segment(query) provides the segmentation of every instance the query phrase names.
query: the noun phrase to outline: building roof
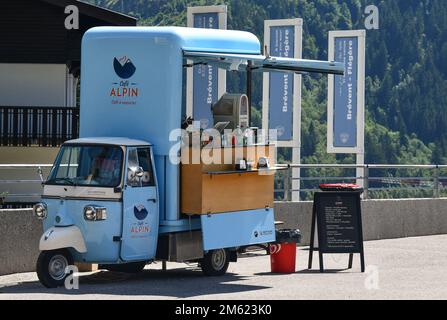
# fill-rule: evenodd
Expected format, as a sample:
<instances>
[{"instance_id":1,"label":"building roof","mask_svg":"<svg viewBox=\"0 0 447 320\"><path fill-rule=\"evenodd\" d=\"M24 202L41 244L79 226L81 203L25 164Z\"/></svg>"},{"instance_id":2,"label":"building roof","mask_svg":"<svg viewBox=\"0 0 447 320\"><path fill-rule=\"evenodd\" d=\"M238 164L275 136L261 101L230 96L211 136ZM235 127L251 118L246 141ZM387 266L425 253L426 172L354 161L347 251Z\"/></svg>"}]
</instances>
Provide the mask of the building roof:
<instances>
[{"instance_id":1,"label":"building roof","mask_svg":"<svg viewBox=\"0 0 447 320\"><path fill-rule=\"evenodd\" d=\"M75 5L79 8L79 12L94 18L112 23L118 26L122 25L125 26L132 25L136 25L137 19L133 17L120 13L104 8L93 5L82 1L76 0L38 0L44 2L61 7L65 7L69 5Z\"/></svg>"},{"instance_id":2,"label":"building roof","mask_svg":"<svg viewBox=\"0 0 447 320\"><path fill-rule=\"evenodd\" d=\"M151 144L145 141L120 137L96 137L92 138L81 138L65 142L65 144L99 144L106 145L127 146L147 146L151 145Z\"/></svg>"},{"instance_id":3,"label":"building roof","mask_svg":"<svg viewBox=\"0 0 447 320\"><path fill-rule=\"evenodd\" d=\"M0 30L2 30L2 40L0 44L0 63L15 63L66 64L72 74L77 76L81 58L81 40L84 33L91 28L101 26L136 26L137 20L129 16L76 0L15 0L2 2L2 10L0 10ZM79 10L79 29L67 29L65 23L69 13L64 13L67 5L75 5Z\"/></svg>"}]
</instances>

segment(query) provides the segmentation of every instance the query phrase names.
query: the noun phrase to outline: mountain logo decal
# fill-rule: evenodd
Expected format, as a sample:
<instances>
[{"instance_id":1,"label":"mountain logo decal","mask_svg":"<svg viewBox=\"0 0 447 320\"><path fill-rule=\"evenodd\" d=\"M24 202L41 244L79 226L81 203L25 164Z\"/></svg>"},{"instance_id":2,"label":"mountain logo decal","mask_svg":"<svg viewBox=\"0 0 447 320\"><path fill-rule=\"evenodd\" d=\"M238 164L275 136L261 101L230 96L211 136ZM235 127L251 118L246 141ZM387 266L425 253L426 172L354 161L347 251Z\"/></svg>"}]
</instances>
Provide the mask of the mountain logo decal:
<instances>
[{"instance_id":1,"label":"mountain logo decal","mask_svg":"<svg viewBox=\"0 0 447 320\"><path fill-rule=\"evenodd\" d=\"M342 133L340 136L340 138L343 144L347 144L350 138L350 135L347 133Z\"/></svg>"},{"instance_id":2,"label":"mountain logo decal","mask_svg":"<svg viewBox=\"0 0 447 320\"><path fill-rule=\"evenodd\" d=\"M136 67L135 66L130 59L126 56L123 57L119 58L114 57L114 63L113 61L114 69L115 71L118 76L123 79L128 79L134 75L136 71Z\"/></svg>"},{"instance_id":3,"label":"mountain logo decal","mask_svg":"<svg viewBox=\"0 0 447 320\"><path fill-rule=\"evenodd\" d=\"M148 212L146 208L142 205L137 205L139 206L134 206L134 214L136 218L140 221L145 220L147 218L148 214Z\"/></svg>"}]
</instances>

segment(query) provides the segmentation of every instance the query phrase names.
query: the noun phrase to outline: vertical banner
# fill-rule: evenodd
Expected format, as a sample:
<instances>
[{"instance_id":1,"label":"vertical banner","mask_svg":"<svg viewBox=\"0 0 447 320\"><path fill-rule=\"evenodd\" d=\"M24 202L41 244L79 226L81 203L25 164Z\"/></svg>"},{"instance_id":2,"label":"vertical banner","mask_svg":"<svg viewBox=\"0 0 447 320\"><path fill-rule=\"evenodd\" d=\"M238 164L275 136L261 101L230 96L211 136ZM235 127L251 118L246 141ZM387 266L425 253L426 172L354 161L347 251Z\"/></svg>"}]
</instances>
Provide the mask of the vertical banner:
<instances>
[{"instance_id":1,"label":"vertical banner","mask_svg":"<svg viewBox=\"0 0 447 320\"><path fill-rule=\"evenodd\" d=\"M356 172L357 184L364 187L364 182L363 178L365 173L364 166L365 155L364 140L365 114L365 64L366 30L354 30L352 31L333 31L329 33L329 60L333 60L345 63L345 73L343 76L335 75L329 75L328 92L328 137L327 144L328 153L356 154L356 163L358 166Z\"/></svg>"},{"instance_id":2,"label":"vertical banner","mask_svg":"<svg viewBox=\"0 0 447 320\"><path fill-rule=\"evenodd\" d=\"M329 75L328 96L328 153L347 153L364 154L364 97L365 75L365 30L357 31L340 31L330 32L329 37L329 60L345 63L345 73L343 76L335 75Z\"/></svg>"},{"instance_id":3,"label":"vertical banner","mask_svg":"<svg viewBox=\"0 0 447 320\"><path fill-rule=\"evenodd\" d=\"M277 130L279 147L285 147L300 148L301 79L301 76L293 73L277 72L264 73L263 96L263 128ZM264 44L268 54L272 56L301 59L302 55L302 29L303 23L302 19L286 19L284 20L266 20L264 26Z\"/></svg>"},{"instance_id":4,"label":"vertical banner","mask_svg":"<svg viewBox=\"0 0 447 320\"><path fill-rule=\"evenodd\" d=\"M283 147L292 148L292 162L295 164L301 164L301 75L295 73L275 72L270 73L264 73L263 84L263 129L271 130L269 129L277 130L277 147ZM265 54L280 57L302 59L302 41L303 19L285 19L283 20L266 20L264 24L264 46L266 50ZM292 169L292 201L299 201L300 177L300 169Z\"/></svg>"},{"instance_id":5,"label":"vertical banner","mask_svg":"<svg viewBox=\"0 0 447 320\"><path fill-rule=\"evenodd\" d=\"M226 74L225 70L219 70L216 66L208 65L199 65L188 69L187 78L187 107L186 111L188 117L192 117L196 121L200 121L203 129L213 127L213 119L211 109L212 105L217 102L226 90ZM227 6L222 5L220 6L188 7L187 15L188 19L187 26L194 28L221 29L227 29Z\"/></svg>"},{"instance_id":6,"label":"vertical banner","mask_svg":"<svg viewBox=\"0 0 447 320\"><path fill-rule=\"evenodd\" d=\"M278 140L283 142L288 141L293 141L293 96L294 74L278 72L271 72L269 80L269 128L277 130ZM270 30L270 55L277 57L294 58L294 26L273 26Z\"/></svg>"}]
</instances>

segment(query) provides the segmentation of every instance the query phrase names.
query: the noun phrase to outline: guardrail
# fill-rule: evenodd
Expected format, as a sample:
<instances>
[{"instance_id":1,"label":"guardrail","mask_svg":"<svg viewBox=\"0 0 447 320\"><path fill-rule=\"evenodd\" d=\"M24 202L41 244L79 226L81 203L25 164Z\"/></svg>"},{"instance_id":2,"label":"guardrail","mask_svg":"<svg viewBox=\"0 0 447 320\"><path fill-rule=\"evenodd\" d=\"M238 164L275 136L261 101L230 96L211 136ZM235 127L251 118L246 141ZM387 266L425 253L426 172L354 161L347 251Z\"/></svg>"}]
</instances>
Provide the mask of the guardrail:
<instances>
[{"instance_id":1,"label":"guardrail","mask_svg":"<svg viewBox=\"0 0 447 320\"><path fill-rule=\"evenodd\" d=\"M290 201L295 192L295 198L299 197L299 200L311 200L313 197L313 193L319 190L318 186L322 183L356 183L361 184L364 188L363 199L387 199L410 198L439 198L447 195L447 165L355 165L333 164L306 164L302 165L294 164L282 164L277 167L287 168L282 173L278 174L275 183L275 196L276 200ZM292 178L292 169L300 169L300 174L298 178ZM356 173L359 168L363 173L360 177ZM293 188L293 181L297 181L298 187Z\"/></svg>"},{"instance_id":2,"label":"guardrail","mask_svg":"<svg viewBox=\"0 0 447 320\"><path fill-rule=\"evenodd\" d=\"M42 182L38 173L38 170L49 170L53 166L50 164L0 164L0 206L13 207L22 207L34 203L41 197L40 186ZM6 170L22 171L27 170L34 170L29 179L2 179L2 172ZM25 183L31 185L35 185L35 192L21 193L17 193L18 186Z\"/></svg>"},{"instance_id":3,"label":"guardrail","mask_svg":"<svg viewBox=\"0 0 447 320\"><path fill-rule=\"evenodd\" d=\"M311 200L314 192L319 190L318 186L322 183L334 182L347 183L361 183L365 191L363 195L364 199L388 199L411 198L439 198L447 195L447 165L355 165L333 164L281 164L277 166L285 169L278 172L275 181L275 200L290 201L298 195L299 200ZM39 192L23 194L12 192L3 193L8 191L8 187L23 183L39 185L41 181L37 172L39 168L43 170L52 168L52 164L0 164L0 205L3 198L7 204L10 199L21 199L13 203L30 203L28 200L40 197ZM24 170L26 169L34 169L36 179L1 179L3 170ZM297 179L292 177L292 169L300 169L300 175ZM359 176L355 175L357 169L362 169L363 174ZM292 187L296 181L297 188Z\"/></svg>"}]
</instances>

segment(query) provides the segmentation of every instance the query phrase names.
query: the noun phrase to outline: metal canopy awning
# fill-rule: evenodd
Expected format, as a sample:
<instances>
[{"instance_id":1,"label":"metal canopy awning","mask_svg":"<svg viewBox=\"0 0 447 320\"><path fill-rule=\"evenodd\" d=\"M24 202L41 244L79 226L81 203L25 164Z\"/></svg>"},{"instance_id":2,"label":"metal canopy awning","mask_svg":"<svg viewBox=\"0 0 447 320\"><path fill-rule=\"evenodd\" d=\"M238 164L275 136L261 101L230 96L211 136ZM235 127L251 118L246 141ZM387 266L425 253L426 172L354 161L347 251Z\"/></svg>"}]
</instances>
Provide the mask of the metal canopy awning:
<instances>
[{"instance_id":1,"label":"metal canopy awning","mask_svg":"<svg viewBox=\"0 0 447 320\"><path fill-rule=\"evenodd\" d=\"M232 71L257 71L262 72L275 71L299 73L317 73L343 75L345 68L344 64L339 62L285 58L260 55L238 54L227 54L207 52L202 52L184 51L184 55L188 60L192 61L193 65L208 64L216 65L220 68Z\"/></svg>"}]
</instances>

